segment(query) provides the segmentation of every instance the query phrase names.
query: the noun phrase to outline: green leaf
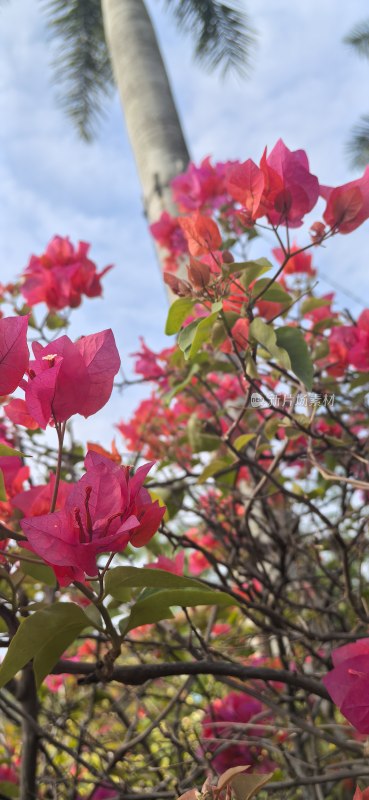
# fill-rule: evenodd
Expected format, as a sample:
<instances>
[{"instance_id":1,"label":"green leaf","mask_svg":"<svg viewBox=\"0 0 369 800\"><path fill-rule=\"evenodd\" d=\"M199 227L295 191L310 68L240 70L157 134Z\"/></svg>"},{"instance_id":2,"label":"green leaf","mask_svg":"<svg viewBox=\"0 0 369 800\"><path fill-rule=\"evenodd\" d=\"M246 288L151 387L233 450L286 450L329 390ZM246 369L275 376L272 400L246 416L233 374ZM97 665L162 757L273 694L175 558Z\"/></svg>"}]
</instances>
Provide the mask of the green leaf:
<instances>
[{"instance_id":1,"label":"green leaf","mask_svg":"<svg viewBox=\"0 0 369 800\"><path fill-rule=\"evenodd\" d=\"M204 469L197 481L198 484L203 484L208 478L213 476L219 472L228 468L234 463L234 459L231 457L227 458L221 459L216 459L209 463Z\"/></svg>"},{"instance_id":2,"label":"green leaf","mask_svg":"<svg viewBox=\"0 0 369 800\"><path fill-rule=\"evenodd\" d=\"M183 353L185 359L187 360L188 356L196 331L198 324L198 319L194 320L181 330L178 337L178 345L180 349Z\"/></svg>"},{"instance_id":3,"label":"green leaf","mask_svg":"<svg viewBox=\"0 0 369 800\"><path fill-rule=\"evenodd\" d=\"M362 373L357 377L351 381L350 386L351 389L366 385L369 381L369 374L367 371L366 373Z\"/></svg>"},{"instance_id":4,"label":"green leaf","mask_svg":"<svg viewBox=\"0 0 369 800\"><path fill-rule=\"evenodd\" d=\"M233 441L233 446L238 450L240 450L248 444L251 440L255 438L256 434L255 433L251 433L249 434L245 434L238 436L234 442Z\"/></svg>"},{"instance_id":5,"label":"green leaf","mask_svg":"<svg viewBox=\"0 0 369 800\"><path fill-rule=\"evenodd\" d=\"M171 335L177 333L180 329L184 321L191 311L195 301L190 298L179 298L173 302L169 310L166 322L165 331L166 335Z\"/></svg>"},{"instance_id":6,"label":"green leaf","mask_svg":"<svg viewBox=\"0 0 369 800\"><path fill-rule=\"evenodd\" d=\"M292 366L289 355L286 348L278 346L276 332L272 326L266 323L260 318L260 317L256 317L252 322L250 326L250 333L255 339L259 343L268 350L272 357L279 361L285 369L291 369Z\"/></svg>"},{"instance_id":7,"label":"green leaf","mask_svg":"<svg viewBox=\"0 0 369 800\"><path fill-rule=\"evenodd\" d=\"M290 358L292 370L295 374L304 384L309 391L312 389L314 370L313 364L302 332L296 328L287 326L277 329L276 333L278 346L286 350Z\"/></svg>"},{"instance_id":8,"label":"green leaf","mask_svg":"<svg viewBox=\"0 0 369 800\"><path fill-rule=\"evenodd\" d=\"M210 340L210 335L214 324L218 317L218 312L216 311L204 318L198 323L188 355L185 352L185 358L193 358L204 343Z\"/></svg>"},{"instance_id":9,"label":"green leaf","mask_svg":"<svg viewBox=\"0 0 369 800\"><path fill-rule=\"evenodd\" d=\"M0 467L0 501L6 501L7 499L7 495L5 487L4 477L2 469ZM8 537L9 536L5 537L8 538Z\"/></svg>"},{"instance_id":10,"label":"green leaf","mask_svg":"<svg viewBox=\"0 0 369 800\"><path fill-rule=\"evenodd\" d=\"M212 346L217 350L221 344L225 341L228 335L226 328L222 320L219 319L215 321L212 331L211 340Z\"/></svg>"},{"instance_id":11,"label":"green leaf","mask_svg":"<svg viewBox=\"0 0 369 800\"><path fill-rule=\"evenodd\" d=\"M8 781L0 781L0 797L5 798L9 798L9 800L15 799L19 798L19 787L12 782Z\"/></svg>"},{"instance_id":12,"label":"green leaf","mask_svg":"<svg viewBox=\"0 0 369 800\"><path fill-rule=\"evenodd\" d=\"M259 378L259 374L257 368L257 366L250 353L246 354L245 365L246 374L253 379L257 379Z\"/></svg>"},{"instance_id":13,"label":"green leaf","mask_svg":"<svg viewBox=\"0 0 369 800\"><path fill-rule=\"evenodd\" d=\"M223 267L226 274L242 273L241 283L247 289L250 283L271 269L272 269L272 264L266 258L260 258L260 259L243 262L235 262Z\"/></svg>"},{"instance_id":14,"label":"green leaf","mask_svg":"<svg viewBox=\"0 0 369 800\"><path fill-rule=\"evenodd\" d=\"M0 456L10 456L27 457L24 453L5 444L0 444Z\"/></svg>"},{"instance_id":15,"label":"green leaf","mask_svg":"<svg viewBox=\"0 0 369 800\"><path fill-rule=\"evenodd\" d=\"M263 300L272 302L276 302L284 304L290 304L292 300L291 296L277 283L273 283L269 288L265 290L261 296ZM258 295L266 287L267 287L270 279L265 278L260 280L256 282L253 288L253 294L254 296Z\"/></svg>"},{"instance_id":16,"label":"green leaf","mask_svg":"<svg viewBox=\"0 0 369 800\"><path fill-rule=\"evenodd\" d=\"M220 438L216 435L209 433L203 432L203 421L199 419L196 411L189 419L187 425L187 432L188 440L192 449L193 453L197 453L205 451L212 451L218 449L220 442Z\"/></svg>"},{"instance_id":17,"label":"green leaf","mask_svg":"<svg viewBox=\"0 0 369 800\"><path fill-rule=\"evenodd\" d=\"M108 571L105 580L105 594L110 595L118 599L122 596L123 602L126 598L125 590L128 588L146 588L165 589L202 588L200 581L184 576L179 576L161 569L140 568L128 566L126 567L117 567Z\"/></svg>"},{"instance_id":18,"label":"green leaf","mask_svg":"<svg viewBox=\"0 0 369 800\"><path fill-rule=\"evenodd\" d=\"M121 628L122 632L126 633L136 627L153 622L172 617L171 607L175 606L186 607L194 607L200 605L211 605L222 606L237 605L234 599L224 592L211 590L204 587L197 588L189 587L188 588L172 589L162 589L143 593L132 608L129 616L125 621L125 625Z\"/></svg>"},{"instance_id":19,"label":"green leaf","mask_svg":"<svg viewBox=\"0 0 369 800\"><path fill-rule=\"evenodd\" d=\"M163 399L166 404L169 404L175 395L176 396L180 392L184 390L189 384L196 373L198 373L200 369L200 365L196 364L193 364L186 378L181 382L177 384L168 392L163 396Z\"/></svg>"},{"instance_id":20,"label":"green leaf","mask_svg":"<svg viewBox=\"0 0 369 800\"><path fill-rule=\"evenodd\" d=\"M47 317L45 322L46 326L50 330L54 330L62 328L68 327L69 324L67 320L61 316L55 313L50 312Z\"/></svg>"},{"instance_id":21,"label":"green leaf","mask_svg":"<svg viewBox=\"0 0 369 800\"><path fill-rule=\"evenodd\" d=\"M330 311L329 304L326 299L322 298L314 297L310 297L302 302L300 309L302 315L307 313L318 308L326 306L327 308L327 314L329 315Z\"/></svg>"},{"instance_id":22,"label":"green leaf","mask_svg":"<svg viewBox=\"0 0 369 800\"><path fill-rule=\"evenodd\" d=\"M75 639L83 629L92 625L80 607L73 603L65 602L52 605L46 609L38 611L23 620L11 642L3 662L0 668L0 688L7 684L32 658L37 688L41 684L66 649Z\"/></svg>"},{"instance_id":23,"label":"green leaf","mask_svg":"<svg viewBox=\"0 0 369 800\"><path fill-rule=\"evenodd\" d=\"M37 563L32 563L21 560L21 568L23 573L31 577L38 582L40 582L48 586L55 587L56 585L56 579L54 571L40 560L39 564ZM32 556L36 562L37 557L34 553Z\"/></svg>"}]
</instances>

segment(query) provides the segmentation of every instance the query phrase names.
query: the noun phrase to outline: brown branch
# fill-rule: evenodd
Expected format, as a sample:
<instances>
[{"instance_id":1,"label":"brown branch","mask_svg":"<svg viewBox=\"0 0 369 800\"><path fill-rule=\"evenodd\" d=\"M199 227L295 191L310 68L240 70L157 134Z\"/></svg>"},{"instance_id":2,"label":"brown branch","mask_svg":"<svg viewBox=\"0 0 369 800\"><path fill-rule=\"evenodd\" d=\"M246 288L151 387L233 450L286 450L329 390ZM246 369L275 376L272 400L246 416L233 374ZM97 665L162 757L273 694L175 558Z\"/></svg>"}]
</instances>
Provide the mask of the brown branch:
<instances>
[{"instance_id":1,"label":"brown branch","mask_svg":"<svg viewBox=\"0 0 369 800\"><path fill-rule=\"evenodd\" d=\"M230 676L245 680L260 680L281 682L329 700L330 696L320 681L314 678L286 670L266 667L254 667L225 662L203 661L194 662L183 662L148 664L138 664L130 666L115 666L110 679L126 685L140 685L149 680L172 676L197 675ZM100 682L102 678L97 667L91 663L73 662L69 660L60 660L52 670L52 674L59 674L63 673L86 676L84 683Z\"/></svg>"}]
</instances>

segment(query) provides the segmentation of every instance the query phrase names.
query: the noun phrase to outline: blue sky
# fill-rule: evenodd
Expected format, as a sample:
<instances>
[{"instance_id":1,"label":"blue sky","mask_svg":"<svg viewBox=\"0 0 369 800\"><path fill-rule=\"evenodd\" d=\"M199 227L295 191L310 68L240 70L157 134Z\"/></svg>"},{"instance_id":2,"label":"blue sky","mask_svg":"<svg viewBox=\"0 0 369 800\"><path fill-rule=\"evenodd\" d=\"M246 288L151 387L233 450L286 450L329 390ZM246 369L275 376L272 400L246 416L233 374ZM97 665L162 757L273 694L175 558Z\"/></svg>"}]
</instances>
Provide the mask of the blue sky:
<instances>
[{"instance_id":1,"label":"blue sky","mask_svg":"<svg viewBox=\"0 0 369 800\"><path fill-rule=\"evenodd\" d=\"M93 145L82 143L56 102L49 64L51 55L41 11L37 0L13 0L1 8L0 43L0 280L5 281L22 271L31 253L40 253L55 233L92 242L92 256L101 267L111 262L117 266L105 279L105 300L86 301L74 315L71 336L112 327L120 347L124 367L129 371L128 354L135 350L141 334L154 349L168 344L163 332L167 301L142 213L139 187L117 96L108 106L106 118ZM309 154L311 169L324 184L335 185L353 179L344 154L344 143L359 115L368 111L369 62L359 60L341 41L350 28L368 15L366 0L343 3L332 0L261 0L247 6L259 36L251 76L246 82L235 77L222 82L218 75L205 73L191 58L191 41L180 36L158 0L148 0L169 72L193 160L212 154L216 160L253 157L257 161L266 143L271 148L280 135L291 149L302 148ZM369 305L369 222L350 236L340 236L316 253L315 261L321 275L341 284ZM128 416L141 393L136 389L113 397L108 407L91 420L78 422L77 435L108 443L113 435L112 423ZM340 301L357 313L361 307L341 293ZM257 244L267 256L270 244ZM320 287L326 292L329 288L322 278Z\"/></svg>"}]
</instances>

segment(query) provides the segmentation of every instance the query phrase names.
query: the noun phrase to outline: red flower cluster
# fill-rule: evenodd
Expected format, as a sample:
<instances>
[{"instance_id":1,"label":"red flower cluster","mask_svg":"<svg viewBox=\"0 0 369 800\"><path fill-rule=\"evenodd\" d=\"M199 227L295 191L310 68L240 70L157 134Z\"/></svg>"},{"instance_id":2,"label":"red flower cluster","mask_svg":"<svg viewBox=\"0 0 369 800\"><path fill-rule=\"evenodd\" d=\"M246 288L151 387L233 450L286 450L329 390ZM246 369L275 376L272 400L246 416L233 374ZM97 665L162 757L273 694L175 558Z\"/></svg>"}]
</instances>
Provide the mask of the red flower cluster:
<instances>
[{"instance_id":1,"label":"red flower cluster","mask_svg":"<svg viewBox=\"0 0 369 800\"><path fill-rule=\"evenodd\" d=\"M101 296L102 292L101 279L105 273L111 269L111 265L98 272L95 263L88 258L90 245L81 241L75 248L68 237L55 236L48 245L45 252L39 256L32 255L28 265L23 273L24 279L21 289L23 295L28 305L33 306L44 301L50 310L60 310L66 307L74 308L80 305L83 295L91 298Z\"/></svg>"},{"instance_id":2,"label":"red flower cluster","mask_svg":"<svg viewBox=\"0 0 369 800\"><path fill-rule=\"evenodd\" d=\"M291 151L280 138L268 156L266 148L258 165L250 159L243 162L226 162L212 166L209 159L205 159L198 167L191 163L186 172L172 180L173 198L181 212L187 215L175 218L164 212L158 221L151 226L151 233L161 246L169 250L165 268L171 272L177 271L179 261L189 254L198 256L205 253L214 252L220 245L214 222L209 215L215 211L227 237L240 234L245 228L252 228L259 219L265 217L270 225L277 227L281 225L296 228L303 224L305 215L312 211L321 195L327 202L322 221L315 221L311 228L312 242L317 245L330 233L349 233L369 218L369 166L361 178L334 188L320 185L317 177L311 173L307 156L303 150ZM311 256L304 256L294 263L291 259L285 273L305 272L311 276ZM200 228L212 228L211 236L203 237Z\"/></svg>"},{"instance_id":3,"label":"red flower cluster","mask_svg":"<svg viewBox=\"0 0 369 800\"><path fill-rule=\"evenodd\" d=\"M343 325L332 329L329 340L330 353L329 358L330 365L329 369L332 374L338 376L343 375L347 367L351 365L358 370L365 372L369 370L369 310L365 309L360 315L355 325Z\"/></svg>"},{"instance_id":4,"label":"red flower cluster","mask_svg":"<svg viewBox=\"0 0 369 800\"><path fill-rule=\"evenodd\" d=\"M231 692L223 698L214 700L202 722L202 736L204 749L215 752L212 762L213 766L220 775L228 769L242 764L247 765L261 773L271 772L276 767L267 756L262 747L254 741L263 736L262 721L266 722L266 710L260 702L246 694L237 692ZM253 722L257 723L258 727L243 730L238 725ZM227 739L231 740L229 746L224 747L224 743ZM232 727L233 722L237 724L237 728ZM216 739L220 740L218 746ZM208 744L205 740L211 740ZM220 744L219 752L216 752Z\"/></svg>"},{"instance_id":5,"label":"red flower cluster","mask_svg":"<svg viewBox=\"0 0 369 800\"><path fill-rule=\"evenodd\" d=\"M114 377L120 368L120 358L111 329L82 337L76 343L72 343L68 336L60 337L43 348L37 341L33 343L34 360L29 363L28 380L23 382L22 387L25 391L25 400L27 412L43 430L50 421L61 422L68 420L71 416L78 413L87 418L102 408L108 401L112 392ZM24 425L23 416L24 409L20 409L19 418L13 403L11 410L12 420Z\"/></svg>"},{"instance_id":6,"label":"red flower cluster","mask_svg":"<svg viewBox=\"0 0 369 800\"><path fill-rule=\"evenodd\" d=\"M369 639L365 638L344 646L333 651L331 655L334 669L322 678L323 682L333 701L337 705L341 712L360 734L369 734L369 706L367 689L369 678Z\"/></svg>"},{"instance_id":7,"label":"red flower cluster","mask_svg":"<svg viewBox=\"0 0 369 800\"><path fill-rule=\"evenodd\" d=\"M74 580L84 580L85 576L95 577L98 571L96 561L99 554L108 552L114 553L123 551L128 543L136 547L141 547L149 541L157 530L165 512L165 507L160 507L157 501L153 503L148 492L142 485L152 464L147 464L139 468L135 474L131 476L129 467L120 467L107 458L94 452L89 452L85 460L86 473L72 488L61 511L22 520L21 524L31 549L53 568L61 585L67 585Z\"/></svg>"}]
</instances>

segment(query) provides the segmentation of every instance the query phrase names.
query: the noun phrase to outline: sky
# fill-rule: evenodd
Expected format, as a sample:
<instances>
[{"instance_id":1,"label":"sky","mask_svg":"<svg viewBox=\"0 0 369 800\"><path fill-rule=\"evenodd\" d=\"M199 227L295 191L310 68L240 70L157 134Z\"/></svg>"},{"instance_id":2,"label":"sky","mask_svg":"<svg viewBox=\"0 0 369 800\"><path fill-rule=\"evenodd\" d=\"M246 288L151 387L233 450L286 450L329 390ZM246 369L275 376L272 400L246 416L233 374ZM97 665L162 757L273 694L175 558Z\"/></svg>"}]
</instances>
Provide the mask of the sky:
<instances>
[{"instance_id":1,"label":"sky","mask_svg":"<svg viewBox=\"0 0 369 800\"><path fill-rule=\"evenodd\" d=\"M136 351L141 334L154 350L169 345L163 331L167 311L166 298L142 211L140 189L117 95L108 103L106 117L92 145L81 142L58 104L50 66L51 54L40 3L35 0L13 0L1 6L0 45L0 281L10 281L24 269L31 253L41 253L54 234L92 242L91 255L100 268L112 262L116 267L104 279L104 300L87 300L73 315L71 338L112 326L121 352L124 370L129 375L131 368L129 354ZM222 80L218 73L208 74L192 58L190 38L182 36L164 10L162 0L147 0L167 66L192 158L196 163L209 154L218 160L254 158L257 162L266 144L270 149L281 136L290 149L304 148L308 154L311 170L326 185L337 185L353 179L358 174L350 170L343 146L360 115L368 112L369 61L361 60L341 41L354 24L368 16L366 0L351 0L349 4L333 0L260 0L256 3L241 3L248 11L258 39L248 80L235 77ZM369 306L369 222L349 236L338 236L314 254L322 293L337 283L345 289L337 294L340 303L358 313L362 307L351 295ZM86 422L78 417L77 437L109 444L114 435L114 422L128 418L144 390L137 387L114 395L108 406ZM269 241L256 244L255 256L269 255Z\"/></svg>"}]
</instances>

